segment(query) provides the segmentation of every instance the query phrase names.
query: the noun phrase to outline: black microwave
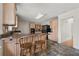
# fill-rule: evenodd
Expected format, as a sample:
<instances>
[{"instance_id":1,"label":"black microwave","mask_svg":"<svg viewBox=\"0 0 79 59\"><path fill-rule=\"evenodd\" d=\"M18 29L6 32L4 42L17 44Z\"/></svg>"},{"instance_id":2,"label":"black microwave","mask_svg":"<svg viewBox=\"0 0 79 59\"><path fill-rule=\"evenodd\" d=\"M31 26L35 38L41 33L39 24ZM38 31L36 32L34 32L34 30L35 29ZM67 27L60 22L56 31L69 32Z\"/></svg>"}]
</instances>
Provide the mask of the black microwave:
<instances>
[{"instance_id":1,"label":"black microwave","mask_svg":"<svg viewBox=\"0 0 79 59\"><path fill-rule=\"evenodd\" d=\"M35 29L33 28L31 28L30 31L31 34L35 34Z\"/></svg>"}]
</instances>

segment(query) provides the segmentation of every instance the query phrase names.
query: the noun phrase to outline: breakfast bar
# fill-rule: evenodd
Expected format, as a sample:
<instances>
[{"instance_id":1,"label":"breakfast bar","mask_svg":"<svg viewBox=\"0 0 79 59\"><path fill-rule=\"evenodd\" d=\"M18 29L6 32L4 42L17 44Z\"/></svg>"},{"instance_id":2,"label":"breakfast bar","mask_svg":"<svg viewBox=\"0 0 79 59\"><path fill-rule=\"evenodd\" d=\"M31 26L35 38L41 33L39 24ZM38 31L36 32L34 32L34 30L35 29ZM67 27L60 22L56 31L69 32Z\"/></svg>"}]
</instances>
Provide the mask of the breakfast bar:
<instances>
[{"instance_id":1,"label":"breakfast bar","mask_svg":"<svg viewBox=\"0 0 79 59\"><path fill-rule=\"evenodd\" d=\"M34 49L33 44L36 44L35 43L35 42L41 39L41 40L45 40L45 49L46 47L46 34L44 33L38 33L34 34L13 34L13 35L2 39L3 41L3 55L6 56L20 56L21 50L20 39L23 39L25 37L27 38L23 40L28 40L30 41L29 42L34 43L32 44L32 48L31 51L32 49L32 54L34 54L33 48ZM30 42L31 39L33 40L31 41ZM42 35L41 37L39 36ZM22 42L22 41L21 40L21 42Z\"/></svg>"}]
</instances>

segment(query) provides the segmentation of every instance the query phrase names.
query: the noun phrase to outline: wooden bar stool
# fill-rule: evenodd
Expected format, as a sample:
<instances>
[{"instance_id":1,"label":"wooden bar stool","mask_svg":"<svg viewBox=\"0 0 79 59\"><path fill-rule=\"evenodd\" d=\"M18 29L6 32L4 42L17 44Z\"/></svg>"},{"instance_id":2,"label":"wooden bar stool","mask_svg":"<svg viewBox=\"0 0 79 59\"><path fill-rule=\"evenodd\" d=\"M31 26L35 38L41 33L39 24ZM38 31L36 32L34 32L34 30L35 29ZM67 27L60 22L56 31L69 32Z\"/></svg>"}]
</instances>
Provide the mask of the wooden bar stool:
<instances>
[{"instance_id":1,"label":"wooden bar stool","mask_svg":"<svg viewBox=\"0 0 79 59\"><path fill-rule=\"evenodd\" d=\"M35 41L35 49L34 48L35 53L39 53L43 52L46 48L46 35L42 33L40 34L37 36L36 35L37 39L36 37L37 41ZM37 50L38 48L38 51L35 50Z\"/></svg>"},{"instance_id":2,"label":"wooden bar stool","mask_svg":"<svg viewBox=\"0 0 79 59\"><path fill-rule=\"evenodd\" d=\"M32 53L30 54L34 55L34 46L35 38L35 34L32 34L30 37L30 38L32 41L32 52L31 50Z\"/></svg>"},{"instance_id":3,"label":"wooden bar stool","mask_svg":"<svg viewBox=\"0 0 79 59\"><path fill-rule=\"evenodd\" d=\"M29 37L23 37L19 39L20 45L21 50L20 48L20 55L22 56L26 56L29 52L31 56L32 54L31 48L32 46L32 41L30 41Z\"/></svg>"},{"instance_id":4,"label":"wooden bar stool","mask_svg":"<svg viewBox=\"0 0 79 59\"><path fill-rule=\"evenodd\" d=\"M41 37L40 40L41 48L41 52L46 51L47 47L46 35L46 33L45 35L44 33L39 36Z\"/></svg>"},{"instance_id":5,"label":"wooden bar stool","mask_svg":"<svg viewBox=\"0 0 79 59\"><path fill-rule=\"evenodd\" d=\"M41 44L40 46L39 39L40 39L38 35L35 36L34 48L34 55L36 55L36 54L40 53L41 49Z\"/></svg>"}]
</instances>

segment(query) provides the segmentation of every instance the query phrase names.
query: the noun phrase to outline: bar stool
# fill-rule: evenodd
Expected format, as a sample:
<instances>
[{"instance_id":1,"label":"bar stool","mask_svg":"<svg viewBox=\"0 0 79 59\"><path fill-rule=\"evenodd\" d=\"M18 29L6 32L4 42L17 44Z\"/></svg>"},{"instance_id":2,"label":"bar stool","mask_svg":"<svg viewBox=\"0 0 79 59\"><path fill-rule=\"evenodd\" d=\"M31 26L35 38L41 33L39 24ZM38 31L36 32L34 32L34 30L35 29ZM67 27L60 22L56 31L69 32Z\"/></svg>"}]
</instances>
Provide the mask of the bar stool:
<instances>
[{"instance_id":1,"label":"bar stool","mask_svg":"<svg viewBox=\"0 0 79 59\"><path fill-rule=\"evenodd\" d=\"M41 35L40 33L40 37L41 37L39 41L41 46L41 52L45 52L44 51L46 52L47 46L46 38L46 34L42 33Z\"/></svg>"},{"instance_id":2,"label":"bar stool","mask_svg":"<svg viewBox=\"0 0 79 59\"><path fill-rule=\"evenodd\" d=\"M35 44L34 50L36 56L36 52L38 54L39 52L39 54L45 50L46 48L46 35L42 33L36 36L37 38L36 37L37 41L36 39ZM38 48L38 52L37 50Z\"/></svg>"},{"instance_id":3,"label":"bar stool","mask_svg":"<svg viewBox=\"0 0 79 59\"><path fill-rule=\"evenodd\" d=\"M29 52L31 56L32 55L31 46L32 48L32 43L29 38L30 37L26 37L26 36L19 39L20 45L21 50L20 48L20 55L22 56L26 56Z\"/></svg>"}]
</instances>

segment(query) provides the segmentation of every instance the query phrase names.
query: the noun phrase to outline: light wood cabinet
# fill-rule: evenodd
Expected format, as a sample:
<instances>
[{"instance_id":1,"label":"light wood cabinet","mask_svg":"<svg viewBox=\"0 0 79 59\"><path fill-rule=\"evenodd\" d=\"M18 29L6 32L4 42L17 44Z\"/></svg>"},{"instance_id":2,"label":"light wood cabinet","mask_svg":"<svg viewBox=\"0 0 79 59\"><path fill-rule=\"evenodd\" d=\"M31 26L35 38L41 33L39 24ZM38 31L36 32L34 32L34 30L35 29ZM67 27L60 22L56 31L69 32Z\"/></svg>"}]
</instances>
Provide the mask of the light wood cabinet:
<instances>
[{"instance_id":1,"label":"light wood cabinet","mask_svg":"<svg viewBox=\"0 0 79 59\"><path fill-rule=\"evenodd\" d=\"M36 30L41 30L42 29L42 25L40 24L36 24Z\"/></svg>"},{"instance_id":2,"label":"light wood cabinet","mask_svg":"<svg viewBox=\"0 0 79 59\"><path fill-rule=\"evenodd\" d=\"M58 18L56 16L54 19L53 17L51 21L50 22L51 31L52 31L50 35L51 39L51 40L56 41L58 40Z\"/></svg>"},{"instance_id":3,"label":"light wood cabinet","mask_svg":"<svg viewBox=\"0 0 79 59\"><path fill-rule=\"evenodd\" d=\"M16 12L16 8L14 3L4 3L3 6L3 24L10 25L15 25Z\"/></svg>"},{"instance_id":4,"label":"light wood cabinet","mask_svg":"<svg viewBox=\"0 0 79 59\"><path fill-rule=\"evenodd\" d=\"M12 40L11 42L9 38L4 38L3 41L3 55L6 56L15 56L16 54L16 45L14 41Z\"/></svg>"},{"instance_id":5,"label":"light wood cabinet","mask_svg":"<svg viewBox=\"0 0 79 59\"><path fill-rule=\"evenodd\" d=\"M35 28L35 23L30 23L30 28Z\"/></svg>"},{"instance_id":6,"label":"light wood cabinet","mask_svg":"<svg viewBox=\"0 0 79 59\"><path fill-rule=\"evenodd\" d=\"M42 30L42 25L41 24L31 23L30 26L30 28L34 28L36 30L34 31L38 31L37 32Z\"/></svg>"}]
</instances>

